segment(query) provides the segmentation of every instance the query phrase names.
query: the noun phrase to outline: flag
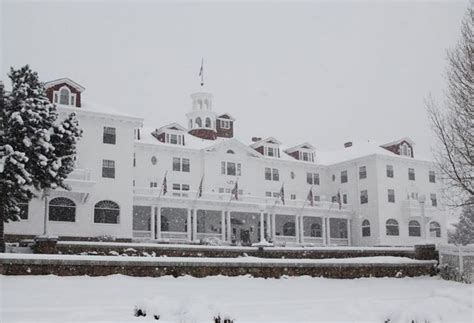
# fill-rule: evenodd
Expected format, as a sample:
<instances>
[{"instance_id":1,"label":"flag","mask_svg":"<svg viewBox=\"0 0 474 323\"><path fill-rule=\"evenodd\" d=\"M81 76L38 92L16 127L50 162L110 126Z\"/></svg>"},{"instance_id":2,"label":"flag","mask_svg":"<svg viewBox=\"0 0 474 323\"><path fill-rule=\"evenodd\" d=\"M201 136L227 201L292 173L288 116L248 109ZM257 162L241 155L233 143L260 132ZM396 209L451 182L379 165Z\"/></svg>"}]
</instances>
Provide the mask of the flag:
<instances>
[{"instance_id":1,"label":"flag","mask_svg":"<svg viewBox=\"0 0 474 323\"><path fill-rule=\"evenodd\" d=\"M314 200L313 196L312 189L310 189L308 194L307 198L309 201L311 206L314 206Z\"/></svg>"},{"instance_id":2,"label":"flag","mask_svg":"<svg viewBox=\"0 0 474 323\"><path fill-rule=\"evenodd\" d=\"M337 196L337 201L339 205L339 209L343 208L342 207L342 205L340 191L338 191Z\"/></svg>"},{"instance_id":3,"label":"flag","mask_svg":"<svg viewBox=\"0 0 474 323\"><path fill-rule=\"evenodd\" d=\"M238 201L238 181L236 181L235 185L231 192L232 193L232 197L230 198L234 197L236 201L237 199Z\"/></svg>"},{"instance_id":4,"label":"flag","mask_svg":"<svg viewBox=\"0 0 474 323\"><path fill-rule=\"evenodd\" d=\"M282 183L282 185L279 196L281 200L283 205L285 205L285 195L284 190L284 186Z\"/></svg>"},{"instance_id":5,"label":"flag","mask_svg":"<svg viewBox=\"0 0 474 323\"><path fill-rule=\"evenodd\" d=\"M165 174L162 185L162 194L165 195L166 195L167 191L167 181L166 174Z\"/></svg>"},{"instance_id":6,"label":"flag","mask_svg":"<svg viewBox=\"0 0 474 323\"><path fill-rule=\"evenodd\" d=\"M202 176L198 190L198 198L201 198L202 197L203 189L203 180L204 176Z\"/></svg>"},{"instance_id":7,"label":"flag","mask_svg":"<svg viewBox=\"0 0 474 323\"><path fill-rule=\"evenodd\" d=\"M204 69L203 71L204 66L203 68L204 62L202 58L202 60L199 74L199 77L201 77L201 86L205 85L204 84Z\"/></svg>"}]
</instances>

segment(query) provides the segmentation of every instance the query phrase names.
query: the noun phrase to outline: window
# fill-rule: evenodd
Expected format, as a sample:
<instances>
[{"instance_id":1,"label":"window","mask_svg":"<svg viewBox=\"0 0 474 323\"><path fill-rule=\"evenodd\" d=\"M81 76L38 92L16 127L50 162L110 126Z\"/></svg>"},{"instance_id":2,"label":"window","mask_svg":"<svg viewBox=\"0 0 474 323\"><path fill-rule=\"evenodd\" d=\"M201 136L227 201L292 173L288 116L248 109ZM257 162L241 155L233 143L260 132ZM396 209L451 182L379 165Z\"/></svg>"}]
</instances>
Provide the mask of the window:
<instances>
[{"instance_id":1,"label":"window","mask_svg":"<svg viewBox=\"0 0 474 323\"><path fill-rule=\"evenodd\" d=\"M320 183L319 174L317 173L307 173L307 183L313 185L319 185Z\"/></svg>"},{"instance_id":2,"label":"window","mask_svg":"<svg viewBox=\"0 0 474 323\"><path fill-rule=\"evenodd\" d=\"M342 171L341 174L341 183L347 183L348 181L348 176L347 171Z\"/></svg>"},{"instance_id":3,"label":"window","mask_svg":"<svg viewBox=\"0 0 474 323\"><path fill-rule=\"evenodd\" d=\"M202 126L202 121L200 117L198 117L197 119L196 117L195 123L198 128L201 128Z\"/></svg>"},{"instance_id":4,"label":"window","mask_svg":"<svg viewBox=\"0 0 474 323\"><path fill-rule=\"evenodd\" d=\"M179 171L186 172L190 172L190 160L186 158L183 158L173 157L173 163L172 168L173 166L173 171Z\"/></svg>"},{"instance_id":5,"label":"window","mask_svg":"<svg viewBox=\"0 0 474 323\"><path fill-rule=\"evenodd\" d=\"M408 168L408 179L411 180L415 180L415 170L412 168Z\"/></svg>"},{"instance_id":6,"label":"window","mask_svg":"<svg viewBox=\"0 0 474 323\"><path fill-rule=\"evenodd\" d=\"M154 165L158 164L157 163L157 158L154 156L152 156L151 160L151 164Z\"/></svg>"},{"instance_id":7,"label":"window","mask_svg":"<svg viewBox=\"0 0 474 323\"><path fill-rule=\"evenodd\" d=\"M136 167L136 153L134 153L133 156L133 167Z\"/></svg>"},{"instance_id":8,"label":"window","mask_svg":"<svg viewBox=\"0 0 474 323\"><path fill-rule=\"evenodd\" d=\"M271 147L264 147L264 151L266 156L273 157L280 157L279 148Z\"/></svg>"},{"instance_id":9,"label":"window","mask_svg":"<svg viewBox=\"0 0 474 323\"><path fill-rule=\"evenodd\" d=\"M431 204L433 207L437 207L437 199L436 194L430 194Z\"/></svg>"},{"instance_id":10,"label":"window","mask_svg":"<svg viewBox=\"0 0 474 323\"><path fill-rule=\"evenodd\" d=\"M347 204L347 194L343 194L343 204Z\"/></svg>"},{"instance_id":11,"label":"window","mask_svg":"<svg viewBox=\"0 0 474 323\"><path fill-rule=\"evenodd\" d=\"M52 199L49 203L49 221L75 222L76 206L74 202L70 199L61 197L57 197Z\"/></svg>"},{"instance_id":12,"label":"window","mask_svg":"<svg viewBox=\"0 0 474 323\"><path fill-rule=\"evenodd\" d=\"M310 152L301 152L300 150L299 154L299 158L300 160L314 162L314 153Z\"/></svg>"},{"instance_id":13,"label":"window","mask_svg":"<svg viewBox=\"0 0 474 323\"><path fill-rule=\"evenodd\" d=\"M223 129L230 129L230 121L222 120L220 120L220 127Z\"/></svg>"},{"instance_id":14,"label":"window","mask_svg":"<svg viewBox=\"0 0 474 323\"><path fill-rule=\"evenodd\" d=\"M221 174L225 175L236 176L241 176L241 165L240 163L230 162L223 162L225 161L221 162Z\"/></svg>"},{"instance_id":15,"label":"window","mask_svg":"<svg viewBox=\"0 0 474 323\"><path fill-rule=\"evenodd\" d=\"M430 237L434 237L439 238L441 237L441 228L439 223L434 221L432 222L431 222L429 227L430 233Z\"/></svg>"},{"instance_id":16,"label":"window","mask_svg":"<svg viewBox=\"0 0 474 323\"><path fill-rule=\"evenodd\" d=\"M28 203L21 202L17 205L20 210L19 214L19 218L22 220L27 220L28 218L29 205Z\"/></svg>"},{"instance_id":17,"label":"window","mask_svg":"<svg viewBox=\"0 0 474 323\"><path fill-rule=\"evenodd\" d=\"M388 202L391 203L395 203L395 193L394 189L388 189Z\"/></svg>"},{"instance_id":18,"label":"window","mask_svg":"<svg viewBox=\"0 0 474 323\"><path fill-rule=\"evenodd\" d=\"M332 178L333 183L336 179L336 177L333 173Z\"/></svg>"},{"instance_id":19,"label":"window","mask_svg":"<svg viewBox=\"0 0 474 323\"><path fill-rule=\"evenodd\" d=\"M94 223L114 224L118 224L119 222L120 209L117 203L109 200L104 200L97 203L94 208Z\"/></svg>"},{"instance_id":20,"label":"window","mask_svg":"<svg viewBox=\"0 0 474 323\"><path fill-rule=\"evenodd\" d=\"M359 168L359 179L363 179L367 178L367 173L366 166L362 166L360 167Z\"/></svg>"},{"instance_id":21,"label":"window","mask_svg":"<svg viewBox=\"0 0 474 323\"><path fill-rule=\"evenodd\" d=\"M294 236L296 235L295 230L295 223L293 222L286 222L283 226L283 236Z\"/></svg>"},{"instance_id":22,"label":"window","mask_svg":"<svg viewBox=\"0 0 474 323\"><path fill-rule=\"evenodd\" d=\"M320 196L316 195L314 197L314 201L316 202L320 202Z\"/></svg>"},{"instance_id":23,"label":"window","mask_svg":"<svg viewBox=\"0 0 474 323\"><path fill-rule=\"evenodd\" d=\"M362 190L360 194L360 203L363 204L367 204L368 202L368 191L366 190Z\"/></svg>"},{"instance_id":24,"label":"window","mask_svg":"<svg viewBox=\"0 0 474 323\"><path fill-rule=\"evenodd\" d=\"M133 208L133 220L132 227L134 231L151 231L151 210L150 206L140 206L134 205Z\"/></svg>"},{"instance_id":25,"label":"window","mask_svg":"<svg viewBox=\"0 0 474 323\"><path fill-rule=\"evenodd\" d=\"M64 87L60 90L60 92L59 96L60 96L59 100L59 104L68 105L70 105L70 91L68 88Z\"/></svg>"},{"instance_id":26,"label":"window","mask_svg":"<svg viewBox=\"0 0 474 323\"><path fill-rule=\"evenodd\" d=\"M418 221L412 220L411 222L410 220L408 226L409 236L421 237L421 229L420 224Z\"/></svg>"},{"instance_id":27,"label":"window","mask_svg":"<svg viewBox=\"0 0 474 323\"><path fill-rule=\"evenodd\" d=\"M371 235L370 222L369 220L364 220L362 223L362 235L363 237L367 237Z\"/></svg>"},{"instance_id":28,"label":"window","mask_svg":"<svg viewBox=\"0 0 474 323\"><path fill-rule=\"evenodd\" d=\"M265 180L268 180L279 181L279 170L274 168L265 168Z\"/></svg>"},{"instance_id":29,"label":"window","mask_svg":"<svg viewBox=\"0 0 474 323\"><path fill-rule=\"evenodd\" d=\"M174 183L172 186L173 193L172 194L173 196L182 197L187 197L189 196L187 192L191 189L190 188L189 184L180 184Z\"/></svg>"},{"instance_id":30,"label":"window","mask_svg":"<svg viewBox=\"0 0 474 323\"><path fill-rule=\"evenodd\" d=\"M157 188L158 187L158 183L156 181L152 181L151 183L150 181L150 188Z\"/></svg>"},{"instance_id":31,"label":"window","mask_svg":"<svg viewBox=\"0 0 474 323\"><path fill-rule=\"evenodd\" d=\"M436 181L435 172L433 171L429 171L429 182L431 183L435 183Z\"/></svg>"},{"instance_id":32,"label":"window","mask_svg":"<svg viewBox=\"0 0 474 323\"><path fill-rule=\"evenodd\" d=\"M116 128L112 127L104 127L103 134L103 143L108 144L116 144Z\"/></svg>"},{"instance_id":33,"label":"window","mask_svg":"<svg viewBox=\"0 0 474 323\"><path fill-rule=\"evenodd\" d=\"M291 194L290 197L291 200L296 200L296 194Z\"/></svg>"},{"instance_id":34,"label":"window","mask_svg":"<svg viewBox=\"0 0 474 323\"><path fill-rule=\"evenodd\" d=\"M166 143L178 145L184 145L184 136L179 134L172 134L166 133Z\"/></svg>"},{"instance_id":35,"label":"window","mask_svg":"<svg viewBox=\"0 0 474 323\"><path fill-rule=\"evenodd\" d=\"M400 155L404 156L408 156L411 157L412 155L412 151L410 147L409 148L408 144L404 143L400 146Z\"/></svg>"},{"instance_id":36,"label":"window","mask_svg":"<svg viewBox=\"0 0 474 323\"><path fill-rule=\"evenodd\" d=\"M269 191L265 192L265 196L268 197L272 197L272 192L267 192Z\"/></svg>"},{"instance_id":37,"label":"window","mask_svg":"<svg viewBox=\"0 0 474 323\"><path fill-rule=\"evenodd\" d=\"M331 199L332 203L336 203L337 201L337 196L332 196Z\"/></svg>"},{"instance_id":38,"label":"window","mask_svg":"<svg viewBox=\"0 0 474 323\"><path fill-rule=\"evenodd\" d=\"M228 149L226 153L229 154L235 154L235 152L233 150L229 149L229 151Z\"/></svg>"},{"instance_id":39,"label":"window","mask_svg":"<svg viewBox=\"0 0 474 323\"><path fill-rule=\"evenodd\" d=\"M102 177L105 178L115 178L115 162L112 160L103 160L102 169Z\"/></svg>"},{"instance_id":40,"label":"window","mask_svg":"<svg viewBox=\"0 0 474 323\"><path fill-rule=\"evenodd\" d=\"M390 219L386 221L386 235L389 236L398 236L399 234L399 228L398 223L397 221L393 219Z\"/></svg>"},{"instance_id":41,"label":"window","mask_svg":"<svg viewBox=\"0 0 474 323\"><path fill-rule=\"evenodd\" d=\"M389 178L393 178L394 176L394 170L392 165L387 165L386 168L386 176Z\"/></svg>"}]
</instances>

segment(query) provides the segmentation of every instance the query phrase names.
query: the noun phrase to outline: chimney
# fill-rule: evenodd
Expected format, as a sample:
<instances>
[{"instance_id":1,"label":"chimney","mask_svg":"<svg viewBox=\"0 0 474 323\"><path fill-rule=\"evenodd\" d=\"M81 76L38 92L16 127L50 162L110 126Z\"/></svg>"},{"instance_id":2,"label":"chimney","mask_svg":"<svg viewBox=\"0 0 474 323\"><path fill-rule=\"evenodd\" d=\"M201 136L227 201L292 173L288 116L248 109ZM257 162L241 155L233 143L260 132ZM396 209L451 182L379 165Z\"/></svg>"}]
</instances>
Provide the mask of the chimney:
<instances>
[{"instance_id":1,"label":"chimney","mask_svg":"<svg viewBox=\"0 0 474 323\"><path fill-rule=\"evenodd\" d=\"M263 139L260 137L252 137L252 142L257 142Z\"/></svg>"},{"instance_id":2,"label":"chimney","mask_svg":"<svg viewBox=\"0 0 474 323\"><path fill-rule=\"evenodd\" d=\"M352 147L353 144L350 140L349 142L345 142L344 144L344 148L347 148Z\"/></svg>"}]
</instances>

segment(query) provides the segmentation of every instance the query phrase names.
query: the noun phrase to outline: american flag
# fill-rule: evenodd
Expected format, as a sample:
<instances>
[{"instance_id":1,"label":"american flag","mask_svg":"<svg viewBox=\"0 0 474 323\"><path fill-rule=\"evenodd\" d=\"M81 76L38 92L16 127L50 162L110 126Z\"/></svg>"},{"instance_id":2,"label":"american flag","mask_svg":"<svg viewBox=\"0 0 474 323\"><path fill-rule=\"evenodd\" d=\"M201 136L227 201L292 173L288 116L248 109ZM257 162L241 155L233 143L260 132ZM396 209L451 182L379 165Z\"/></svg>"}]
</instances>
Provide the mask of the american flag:
<instances>
[{"instance_id":1,"label":"american flag","mask_svg":"<svg viewBox=\"0 0 474 323\"><path fill-rule=\"evenodd\" d=\"M235 185L231 192L232 193L232 197L234 197L236 201L237 199L238 201L238 181L236 181Z\"/></svg>"},{"instance_id":2,"label":"american flag","mask_svg":"<svg viewBox=\"0 0 474 323\"><path fill-rule=\"evenodd\" d=\"M314 206L314 200L313 196L312 189L310 189L308 194L307 198L309 201L311 206Z\"/></svg>"},{"instance_id":3,"label":"american flag","mask_svg":"<svg viewBox=\"0 0 474 323\"><path fill-rule=\"evenodd\" d=\"M201 86L205 85L204 84L204 72L203 68L204 64L203 58L202 60L200 70L199 75L201 78Z\"/></svg>"},{"instance_id":4,"label":"american flag","mask_svg":"<svg viewBox=\"0 0 474 323\"><path fill-rule=\"evenodd\" d=\"M201 198L202 197L203 189L203 180L204 176L202 176L198 190L198 198Z\"/></svg>"},{"instance_id":5,"label":"american flag","mask_svg":"<svg viewBox=\"0 0 474 323\"><path fill-rule=\"evenodd\" d=\"M165 195L166 195L167 191L167 181L166 174L165 174L162 185L162 194Z\"/></svg>"},{"instance_id":6,"label":"american flag","mask_svg":"<svg viewBox=\"0 0 474 323\"><path fill-rule=\"evenodd\" d=\"M283 205L285 205L285 197L284 186L282 183L282 185L279 196L281 200Z\"/></svg>"},{"instance_id":7,"label":"american flag","mask_svg":"<svg viewBox=\"0 0 474 323\"><path fill-rule=\"evenodd\" d=\"M343 208L342 207L342 204L340 191L338 191L337 196L337 201L339 205L339 209Z\"/></svg>"}]
</instances>

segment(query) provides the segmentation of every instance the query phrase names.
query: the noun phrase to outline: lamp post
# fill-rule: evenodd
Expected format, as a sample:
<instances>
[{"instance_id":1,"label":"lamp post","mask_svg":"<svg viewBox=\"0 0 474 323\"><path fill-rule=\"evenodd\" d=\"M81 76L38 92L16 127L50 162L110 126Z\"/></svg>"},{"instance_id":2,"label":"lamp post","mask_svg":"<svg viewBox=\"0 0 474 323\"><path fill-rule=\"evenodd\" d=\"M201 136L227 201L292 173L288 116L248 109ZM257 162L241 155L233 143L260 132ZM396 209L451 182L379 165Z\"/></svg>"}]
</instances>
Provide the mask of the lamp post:
<instances>
[{"instance_id":1,"label":"lamp post","mask_svg":"<svg viewBox=\"0 0 474 323\"><path fill-rule=\"evenodd\" d=\"M421 213L421 219L422 217L421 224L421 236L423 241L427 240L426 239L426 230L425 211L425 206L426 196L423 194L421 194L418 198L418 202L420 203Z\"/></svg>"},{"instance_id":2,"label":"lamp post","mask_svg":"<svg viewBox=\"0 0 474 323\"><path fill-rule=\"evenodd\" d=\"M45 188L43 191L44 207L44 220L43 235L46 236L47 234L47 230L48 212L48 199L50 195L51 191L49 188Z\"/></svg>"}]
</instances>

